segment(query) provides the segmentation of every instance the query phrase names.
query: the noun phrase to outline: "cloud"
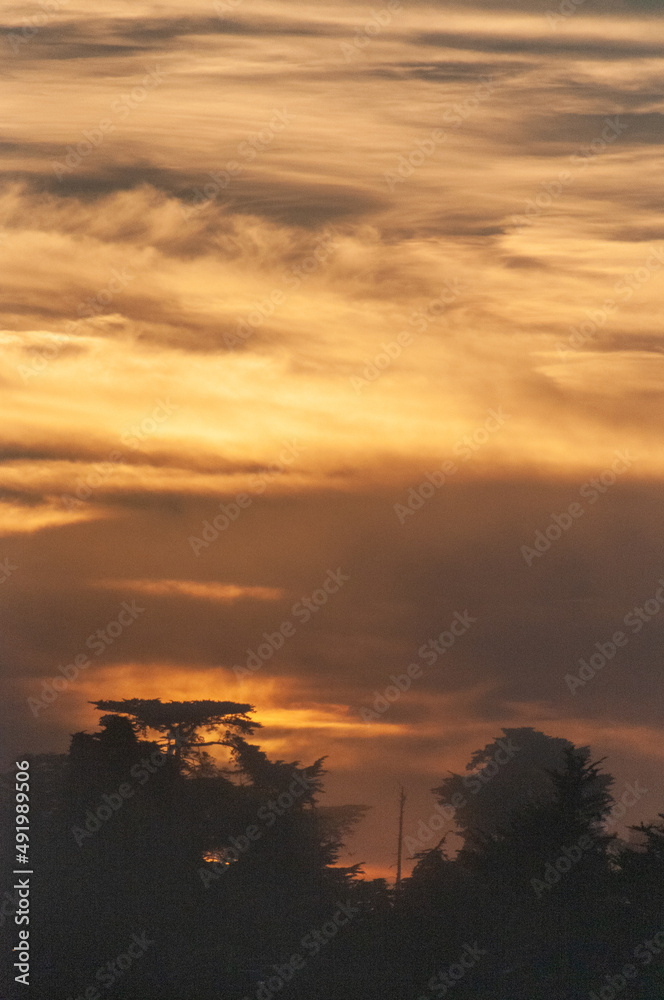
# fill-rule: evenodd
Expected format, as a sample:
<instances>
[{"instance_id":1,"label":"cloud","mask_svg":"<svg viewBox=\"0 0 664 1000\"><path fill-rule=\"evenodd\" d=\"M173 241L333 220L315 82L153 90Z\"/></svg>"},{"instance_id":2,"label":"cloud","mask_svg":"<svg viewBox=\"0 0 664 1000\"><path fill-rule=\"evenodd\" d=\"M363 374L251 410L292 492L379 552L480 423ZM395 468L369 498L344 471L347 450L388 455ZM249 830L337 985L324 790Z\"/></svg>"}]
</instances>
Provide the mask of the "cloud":
<instances>
[{"instance_id":1,"label":"cloud","mask_svg":"<svg viewBox=\"0 0 664 1000\"><path fill-rule=\"evenodd\" d=\"M52 529L62 526L95 519L102 516L101 512L90 509L85 511L68 511L59 507L53 502L26 505L6 500L0 500L0 536L14 536L26 533L29 534L47 529Z\"/></svg>"},{"instance_id":2,"label":"cloud","mask_svg":"<svg viewBox=\"0 0 664 1000\"><path fill-rule=\"evenodd\" d=\"M661 573L661 272L652 255L660 246L661 25L645 3L585 3L555 31L546 18L550 4L492 0L476 6L406 3L384 30L371 34L357 5L258 0L222 21L203 0L154 14L120 0L95 11L63 10L6 60L7 101L15 113L0 137L0 258L6 294L0 337L4 359L0 405L0 558L19 567L0 585L5 612L0 661L7 698L0 713L6 754L32 747L63 751L71 731L97 724L88 701L104 697L231 698L255 702L269 751L286 759L329 755L331 800L373 803L356 851L388 866L394 853L392 831L400 781L409 787L409 823L432 812L429 789L507 726L531 725L606 752L625 779L657 780L661 625L657 616L573 700L564 678L645 599ZM146 611L41 718L33 718L26 701L134 599ZM521 550L574 502L585 501L584 516L528 567ZM418 651L447 628L455 611L478 618L468 634L429 668ZM373 724L359 716L413 662L426 667L420 679ZM592 504L579 491L611 465L618 449L634 455L633 467ZM233 671L287 621L296 631L247 679ZM351 579L307 620L297 611L338 567ZM624 123L622 135L592 156L571 160L601 134L608 116ZM123 100L157 64L164 80L133 106ZM196 554L191 543L217 518L217 536ZM17 7L5 15L5 39L27 15ZM496 434L486 430L491 411L508 414ZM269 129L277 110L289 118L283 131ZM100 120L116 126L99 140ZM441 486L443 463L455 468Z\"/></svg>"},{"instance_id":3,"label":"cloud","mask_svg":"<svg viewBox=\"0 0 664 1000\"><path fill-rule=\"evenodd\" d=\"M557 142L568 144L582 144L588 141L588 136L601 137L609 121L616 121L621 134L614 137L620 140L621 145L646 144L660 145L664 143L664 114L659 112L623 113L617 116L581 114L569 114L547 115L524 122L524 133L548 143Z\"/></svg>"},{"instance_id":4,"label":"cloud","mask_svg":"<svg viewBox=\"0 0 664 1000\"><path fill-rule=\"evenodd\" d=\"M417 44L445 49L474 51L482 53L492 52L499 54L522 54L569 59L575 57L585 60L610 61L632 59L657 59L660 51L658 45L643 39L610 39L600 34L572 37L547 37L542 34L516 34L489 32L470 32L462 34L450 31L424 32L417 37Z\"/></svg>"},{"instance_id":5,"label":"cloud","mask_svg":"<svg viewBox=\"0 0 664 1000\"><path fill-rule=\"evenodd\" d=\"M240 586L233 584L187 580L168 579L158 580L100 580L96 585L107 589L134 592L161 597L176 596L180 595L194 599L225 603L233 603L239 600L250 600L274 601L283 596L283 592L278 588L255 586Z\"/></svg>"}]
</instances>

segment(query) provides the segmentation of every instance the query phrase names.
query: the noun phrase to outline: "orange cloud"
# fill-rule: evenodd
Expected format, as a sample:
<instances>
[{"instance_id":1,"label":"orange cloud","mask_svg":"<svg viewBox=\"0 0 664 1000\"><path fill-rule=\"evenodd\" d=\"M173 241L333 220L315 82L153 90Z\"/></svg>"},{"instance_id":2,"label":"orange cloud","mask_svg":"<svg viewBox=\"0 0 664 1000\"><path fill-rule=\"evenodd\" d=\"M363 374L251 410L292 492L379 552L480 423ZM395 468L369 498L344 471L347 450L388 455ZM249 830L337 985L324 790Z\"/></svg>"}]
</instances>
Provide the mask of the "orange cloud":
<instances>
[{"instance_id":1,"label":"orange cloud","mask_svg":"<svg viewBox=\"0 0 664 1000\"><path fill-rule=\"evenodd\" d=\"M96 582L95 586L114 590L131 591L159 596L180 595L196 599L232 603L241 600L275 601L283 597L284 591L279 588L256 586L243 586L232 584L171 579L139 580L127 579L123 580L101 580Z\"/></svg>"}]
</instances>

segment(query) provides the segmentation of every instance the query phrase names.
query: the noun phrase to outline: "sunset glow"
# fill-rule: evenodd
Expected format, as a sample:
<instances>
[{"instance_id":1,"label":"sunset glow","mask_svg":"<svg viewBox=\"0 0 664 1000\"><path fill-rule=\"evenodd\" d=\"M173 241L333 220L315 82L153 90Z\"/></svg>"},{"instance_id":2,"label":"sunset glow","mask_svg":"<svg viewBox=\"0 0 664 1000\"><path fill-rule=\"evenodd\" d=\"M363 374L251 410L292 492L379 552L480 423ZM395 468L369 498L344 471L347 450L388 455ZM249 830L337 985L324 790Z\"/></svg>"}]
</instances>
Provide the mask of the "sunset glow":
<instances>
[{"instance_id":1,"label":"sunset glow","mask_svg":"<svg viewBox=\"0 0 664 1000\"><path fill-rule=\"evenodd\" d=\"M663 756L661 662L664 615L655 610L631 630L626 617L653 598L664 569L662 480L664 210L662 204L662 12L646 0L583 0L569 17L524 0L444 5L413 0L394 5L374 24L370 5L304 0L238 0L226 14L202 0L183 5L70 0L28 36L20 27L32 13L12 4L6 13L0 252L3 279L0 504L4 753L9 761L25 747L64 753L72 732L98 726L93 699L229 699L254 705L260 745L275 758L305 762L327 755L326 804L363 803L373 807L349 843L349 861L386 876L394 859L398 788L408 787L408 829L430 812L430 789L508 726L531 726L591 747L621 781L639 778L654 791L633 821L655 813ZM573 692L566 679L620 628L626 645ZM90 660L50 705L37 712L29 704L78 654Z\"/></svg>"}]
</instances>

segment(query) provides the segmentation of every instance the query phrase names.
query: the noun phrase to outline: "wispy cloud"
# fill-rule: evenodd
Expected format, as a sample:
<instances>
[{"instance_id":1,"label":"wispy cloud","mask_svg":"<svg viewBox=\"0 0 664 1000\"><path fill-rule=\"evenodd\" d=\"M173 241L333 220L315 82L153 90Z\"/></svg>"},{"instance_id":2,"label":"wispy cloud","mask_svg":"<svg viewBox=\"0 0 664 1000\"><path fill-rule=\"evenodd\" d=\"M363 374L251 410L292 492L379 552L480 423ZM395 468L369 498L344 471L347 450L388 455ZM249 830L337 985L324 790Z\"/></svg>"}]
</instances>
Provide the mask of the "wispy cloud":
<instances>
[{"instance_id":1,"label":"wispy cloud","mask_svg":"<svg viewBox=\"0 0 664 1000\"><path fill-rule=\"evenodd\" d=\"M175 596L182 596L194 599L225 603L232 603L242 600L275 601L281 598L284 593L281 589L257 586L242 586L234 584L171 579L139 580L126 579L128 580L101 580L96 582L96 586L114 590L129 591L162 597Z\"/></svg>"}]
</instances>

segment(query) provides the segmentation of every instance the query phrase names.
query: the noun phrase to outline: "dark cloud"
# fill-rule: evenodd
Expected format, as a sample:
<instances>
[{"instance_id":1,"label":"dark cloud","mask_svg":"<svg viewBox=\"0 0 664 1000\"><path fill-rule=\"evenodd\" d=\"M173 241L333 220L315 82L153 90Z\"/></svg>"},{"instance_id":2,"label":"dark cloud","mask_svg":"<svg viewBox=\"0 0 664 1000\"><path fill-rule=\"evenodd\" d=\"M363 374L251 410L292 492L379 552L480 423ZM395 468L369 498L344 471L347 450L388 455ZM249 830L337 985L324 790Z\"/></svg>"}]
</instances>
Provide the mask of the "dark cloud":
<instances>
[{"instance_id":1,"label":"dark cloud","mask_svg":"<svg viewBox=\"0 0 664 1000\"><path fill-rule=\"evenodd\" d=\"M217 183L218 195L208 200L207 208L216 204L225 212L252 215L310 229L335 220L354 218L385 207L388 203L387 198L370 189L346 183L324 183L306 179L298 180L287 177L268 177L259 172L235 178L232 185L222 191ZM145 185L178 197L186 210L201 203L201 190L211 183L209 171L185 171L181 169L159 167L150 163L137 161L131 164L114 164L106 162L66 173L59 179L54 172L11 172L11 179L23 181L36 191L89 202L103 198L117 192L135 190ZM66 154L66 148L60 147L55 156L61 160Z\"/></svg>"},{"instance_id":2,"label":"dark cloud","mask_svg":"<svg viewBox=\"0 0 664 1000\"><path fill-rule=\"evenodd\" d=\"M659 716L654 694L659 680L659 650L664 633L664 617L654 619L618 656L612 666L573 702L563 676L602 639L615 632L630 609L652 596L662 572L664 551L657 512L662 501L661 487L617 485L592 504L579 497L582 484L503 483L452 485L401 526L392 508L399 495L303 498L258 497L219 541L195 556L188 541L219 508L183 496L173 510L151 508L129 520L84 523L22 540L22 562L30 568L4 592L5 613L16 648L25 651L11 669L23 674L50 674L61 657L74 654L95 627L101 627L123 595L95 588L95 579L195 579L284 588L284 600L221 606L180 595L141 595L151 609L121 645L109 650L107 662L166 662L210 668L243 660L264 634L293 618L292 605L321 585L329 569L341 568L351 579L309 623L300 624L287 649L265 666L265 677L295 677L302 688L359 703L393 670L403 670L422 644L448 627L456 610L478 620L436 669L424 673L422 690L454 692L490 682L494 692L486 706L491 719L512 718L509 702L546 702L563 717L571 709L657 724ZM520 549L576 498L586 509L583 517L529 568Z\"/></svg>"},{"instance_id":3,"label":"dark cloud","mask_svg":"<svg viewBox=\"0 0 664 1000\"><path fill-rule=\"evenodd\" d=\"M490 33L483 34L471 32L459 33L455 32L433 31L416 35L412 40L417 45L484 53L511 54L515 53L568 59L574 57L581 59L605 61L660 58L662 46L644 41L626 39L621 41L593 36L585 37L549 37L544 34L528 36L513 36Z\"/></svg>"},{"instance_id":4,"label":"dark cloud","mask_svg":"<svg viewBox=\"0 0 664 1000\"><path fill-rule=\"evenodd\" d=\"M27 301L28 297L26 294L26 301L22 302L9 299L3 300L2 314L5 318L6 323L10 324L20 317L28 316L33 318L37 311L43 318L57 319L63 317L63 312L56 305L50 304L45 300L41 302L37 303L33 300ZM30 348L26 348L26 354L30 352Z\"/></svg>"},{"instance_id":5,"label":"dark cloud","mask_svg":"<svg viewBox=\"0 0 664 1000\"><path fill-rule=\"evenodd\" d=\"M29 141L12 138L0 138L0 157L15 159L17 155L28 159L55 156L61 151L61 147L54 143L39 141Z\"/></svg>"},{"instance_id":6,"label":"dark cloud","mask_svg":"<svg viewBox=\"0 0 664 1000\"><path fill-rule=\"evenodd\" d=\"M109 23L109 29L120 36L137 41L152 43L160 43L185 36L223 34L254 36L332 37L340 34L340 27L332 23L311 22L306 23L281 17L272 19L251 18L189 17L154 18L147 22L138 22L134 19L116 20Z\"/></svg>"},{"instance_id":7,"label":"dark cloud","mask_svg":"<svg viewBox=\"0 0 664 1000\"><path fill-rule=\"evenodd\" d=\"M39 26L18 26L0 25L0 39L4 38L7 50L15 60L64 60L105 59L131 56L137 54L164 50L169 42L174 43L191 36L215 36L276 37L281 36L304 37L331 37L346 33L338 25L315 22L303 23L297 20L224 18L211 16L182 16L173 18L157 17L149 20L129 18L70 19L66 21L59 20ZM110 40L99 42L100 34Z\"/></svg>"},{"instance_id":8,"label":"dark cloud","mask_svg":"<svg viewBox=\"0 0 664 1000\"><path fill-rule=\"evenodd\" d=\"M656 242L664 239L664 225L650 224L645 225L627 225L613 231L611 238L619 242Z\"/></svg>"},{"instance_id":9,"label":"dark cloud","mask_svg":"<svg viewBox=\"0 0 664 1000\"><path fill-rule=\"evenodd\" d=\"M454 9L460 12L490 12L501 13L524 12L532 15L545 17L547 13L557 11L560 5L560 0L481 0L481 3L473 3L468 0L422 0L424 5L445 10ZM582 0L582 3L577 3L576 10L581 16L606 18L629 14L634 16L643 15L647 16L659 10L659 0Z\"/></svg>"},{"instance_id":10,"label":"dark cloud","mask_svg":"<svg viewBox=\"0 0 664 1000\"><path fill-rule=\"evenodd\" d=\"M664 353L664 333L659 331L651 333L617 334L607 334L598 343L595 349L605 352L622 351L656 353L660 354Z\"/></svg>"},{"instance_id":11,"label":"dark cloud","mask_svg":"<svg viewBox=\"0 0 664 1000\"><path fill-rule=\"evenodd\" d=\"M531 270L530 269L540 270L548 268L548 264L542 260L531 256L522 256L504 255L503 260L504 266L511 268Z\"/></svg>"},{"instance_id":12,"label":"dark cloud","mask_svg":"<svg viewBox=\"0 0 664 1000\"><path fill-rule=\"evenodd\" d=\"M359 217L379 210L387 206L388 200L383 196L369 189L347 184L317 184L309 182L300 183L288 179L252 185L248 182L246 192L230 197L229 201L235 211L259 216L292 225L313 229L330 222Z\"/></svg>"},{"instance_id":13,"label":"dark cloud","mask_svg":"<svg viewBox=\"0 0 664 1000\"><path fill-rule=\"evenodd\" d=\"M557 142L567 144L583 144L602 137L605 131L611 142L621 145L661 145L664 141L664 114L658 112L640 113L627 113L597 115L573 113L558 114L529 119L523 123L524 138L537 139L548 142ZM610 127L613 122L616 128Z\"/></svg>"},{"instance_id":14,"label":"dark cloud","mask_svg":"<svg viewBox=\"0 0 664 1000\"><path fill-rule=\"evenodd\" d=\"M29 22L16 26L0 25L0 38L5 49L7 57L6 69L22 61L46 58L56 60L104 59L130 56L140 51L140 46L109 41L99 42L99 33L92 23L72 21L33 25Z\"/></svg>"},{"instance_id":15,"label":"dark cloud","mask_svg":"<svg viewBox=\"0 0 664 1000\"><path fill-rule=\"evenodd\" d=\"M477 206L467 210L451 207L441 212L433 213L426 223L418 225L418 232L433 236L440 236L466 238L470 239L477 238L484 239L492 237L499 237L508 231L503 214L497 206L493 208L487 205L486 210ZM401 235L405 237L409 231L402 230ZM495 215L495 219L491 220L491 215Z\"/></svg>"},{"instance_id":16,"label":"dark cloud","mask_svg":"<svg viewBox=\"0 0 664 1000\"><path fill-rule=\"evenodd\" d=\"M0 497L1 502L12 502L27 507L34 507L42 503L44 498L42 491L31 491L28 489L14 489L7 487L3 487Z\"/></svg>"},{"instance_id":17,"label":"dark cloud","mask_svg":"<svg viewBox=\"0 0 664 1000\"><path fill-rule=\"evenodd\" d=\"M26 182L36 193L47 193L84 201L94 201L119 191L133 190L147 184L164 191L185 193L197 182L202 181L203 174L196 174L174 168L163 168L139 159L129 164L107 162L83 164L81 169L72 169L58 177L53 169L47 172L34 171L12 172L10 178ZM51 150L53 160L64 160L67 154L66 143ZM72 145L76 144L75 136Z\"/></svg>"},{"instance_id":18,"label":"dark cloud","mask_svg":"<svg viewBox=\"0 0 664 1000\"><path fill-rule=\"evenodd\" d=\"M480 62L476 60L465 61L449 60L396 62L376 67L366 67L361 70L363 76L374 76L378 78L408 80L412 79L430 82L453 83L473 83L482 77L491 76L497 73L503 78L526 71L531 67L527 61L509 63L502 60Z\"/></svg>"}]
</instances>

